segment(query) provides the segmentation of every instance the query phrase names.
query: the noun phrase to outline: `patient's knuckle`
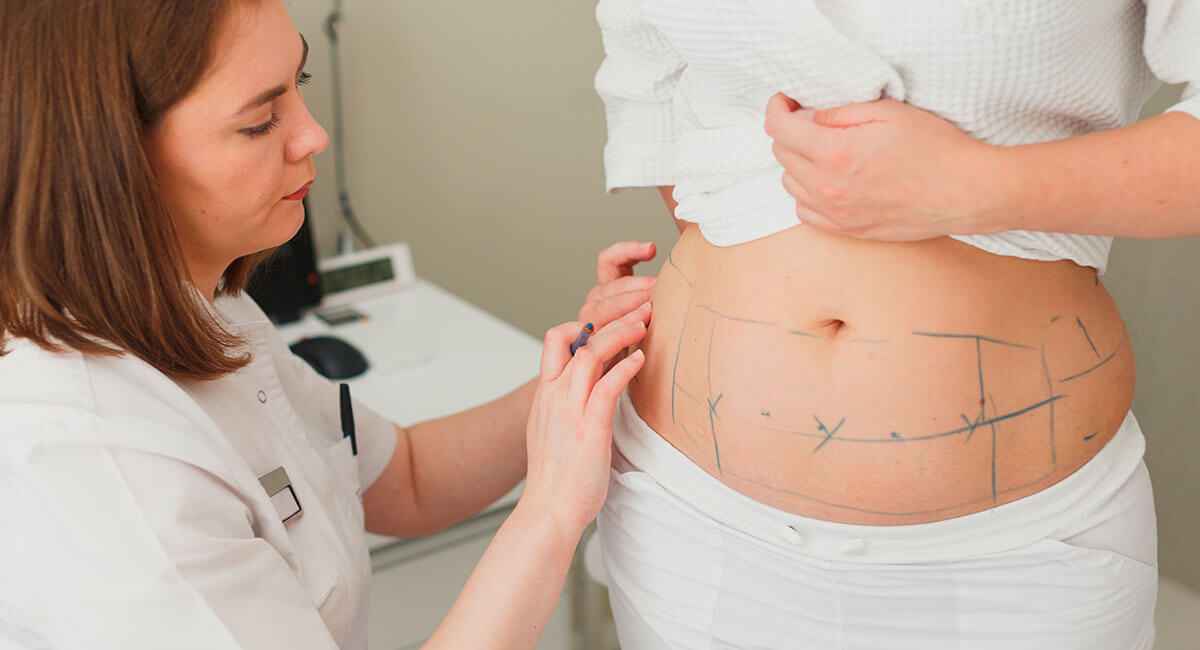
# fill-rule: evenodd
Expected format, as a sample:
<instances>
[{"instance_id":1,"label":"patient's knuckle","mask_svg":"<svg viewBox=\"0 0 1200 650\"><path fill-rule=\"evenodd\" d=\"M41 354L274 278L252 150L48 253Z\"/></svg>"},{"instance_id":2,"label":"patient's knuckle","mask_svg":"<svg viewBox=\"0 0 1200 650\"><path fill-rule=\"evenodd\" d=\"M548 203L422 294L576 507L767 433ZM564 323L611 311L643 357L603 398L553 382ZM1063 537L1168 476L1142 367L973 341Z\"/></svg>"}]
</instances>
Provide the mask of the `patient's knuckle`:
<instances>
[{"instance_id":1,"label":"patient's knuckle","mask_svg":"<svg viewBox=\"0 0 1200 650\"><path fill-rule=\"evenodd\" d=\"M837 172L842 172L848 170L851 166L853 162L853 155L851 151L844 147L835 147L828 151L826 155L826 164L833 170Z\"/></svg>"}]
</instances>

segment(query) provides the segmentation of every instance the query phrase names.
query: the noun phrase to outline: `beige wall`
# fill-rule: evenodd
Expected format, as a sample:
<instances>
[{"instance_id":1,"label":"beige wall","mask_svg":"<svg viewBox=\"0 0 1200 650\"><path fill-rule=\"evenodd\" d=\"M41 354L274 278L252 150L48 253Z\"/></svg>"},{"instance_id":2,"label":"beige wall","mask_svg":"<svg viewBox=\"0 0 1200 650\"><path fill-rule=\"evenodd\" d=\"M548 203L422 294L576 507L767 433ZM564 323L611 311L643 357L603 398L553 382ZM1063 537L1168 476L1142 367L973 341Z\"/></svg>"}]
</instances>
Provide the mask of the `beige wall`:
<instances>
[{"instance_id":1,"label":"beige wall","mask_svg":"<svg viewBox=\"0 0 1200 650\"><path fill-rule=\"evenodd\" d=\"M469 12L459 3L347 0L344 7L343 62L347 115L347 162L356 212L377 240L411 242L418 273L536 335L555 323L573 319L592 278L595 253L606 244L623 238L652 240L669 247L675 229L657 197L643 191L611 196L604 194L601 157L604 134L603 110L591 82L602 55L591 2L562 2L547 4L471 3ZM293 12L313 47L315 79L307 94L319 119L331 126L327 49L317 27L330 2L292 0ZM333 251L335 223L331 154L320 159L313 209L321 252Z\"/></svg>"},{"instance_id":2,"label":"beige wall","mask_svg":"<svg viewBox=\"0 0 1200 650\"><path fill-rule=\"evenodd\" d=\"M357 213L378 240L411 242L419 273L535 335L556 322L571 319L590 283L595 251L621 238L651 239L667 251L675 232L656 196L649 190L606 196L602 186L603 111L590 83L602 56L591 2L515 3L441 3L405 1L346 0L343 31L348 118L347 159ZM1190 407L1200 403L1195 372L1200 350L1200 242L1119 242L1106 281L1119 301L1134 337L1139 376L1136 410L1147 434L1159 507L1163 571L1200 589L1200 562L1191 551L1200 537L1200 444ZM293 14L313 45L310 70L317 77L307 94L319 119L331 125L327 50L319 26L328 2L292 0ZM336 225L329 154L318 162L322 178L314 192L313 216L323 254L332 251ZM1160 111L1170 97L1168 91L1152 102Z\"/></svg>"}]
</instances>

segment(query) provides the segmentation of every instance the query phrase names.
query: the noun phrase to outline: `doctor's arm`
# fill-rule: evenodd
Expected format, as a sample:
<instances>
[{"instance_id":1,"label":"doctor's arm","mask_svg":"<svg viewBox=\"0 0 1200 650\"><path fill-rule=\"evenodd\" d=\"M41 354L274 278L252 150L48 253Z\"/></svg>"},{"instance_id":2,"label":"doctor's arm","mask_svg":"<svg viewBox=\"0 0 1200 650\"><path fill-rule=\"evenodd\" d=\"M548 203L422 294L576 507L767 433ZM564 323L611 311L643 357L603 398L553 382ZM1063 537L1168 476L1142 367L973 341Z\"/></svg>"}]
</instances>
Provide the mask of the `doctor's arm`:
<instances>
[{"instance_id":1,"label":"doctor's arm","mask_svg":"<svg viewBox=\"0 0 1200 650\"><path fill-rule=\"evenodd\" d=\"M367 529L378 534L402 537L413 537L433 534L465 519L497 500L515 485L525 473L524 429L537 381L531 381L502 397L473 409L407 427L395 426L396 443L393 455L380 477L365 491L363 500Z\"/></svg>"},{"instance_id":2,"label":"doctor's arm","mask_svg":"<svg viewBox=\"0 0 1200 650\"><path fill-rule=\"evenodd\" d=\"M407 537L429 535L470 517L506 494L526 473L526 428L539 382L536 378L492 402L452 415L407 427L395 426L395 449L381 476L366 490L363 498L367 529L378 534ZM589 293L579 314L579 322L591 322L599 329L629 313L650 300L654 278L633 276L633 267L656 256L655 246L649 243L621 242L601 251L596 264L597 284Z\"/></svg>"},{"instance_id":3,"label":"doctor's arm","mask_svg":"<svg viewBox=\"0 0 1200 650\"><path fill-rule=\"evenodd\" d=\"M568 347L579 331L579 323L568 323L547 333L538 387L527 429L528 475L521 501L495 537L451 610L425 648L488 648L509 650L534 647L555 607L579 539L604 502L610 477L612 429L617 400L645 360L640 349L605 371L609 361L645 337L650 308L646 305L598 332L574 357Z\"/></svg>"}]
</instances>

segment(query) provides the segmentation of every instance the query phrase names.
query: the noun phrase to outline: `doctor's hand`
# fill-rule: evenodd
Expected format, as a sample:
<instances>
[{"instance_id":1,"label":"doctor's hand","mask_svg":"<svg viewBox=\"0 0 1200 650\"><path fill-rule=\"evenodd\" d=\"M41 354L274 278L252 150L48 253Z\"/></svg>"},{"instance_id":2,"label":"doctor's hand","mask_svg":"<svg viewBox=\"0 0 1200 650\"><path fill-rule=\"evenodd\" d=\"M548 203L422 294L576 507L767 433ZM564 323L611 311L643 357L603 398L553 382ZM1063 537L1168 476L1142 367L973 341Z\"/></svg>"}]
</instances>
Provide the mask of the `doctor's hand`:
<instances>
[{"instance_id":1,"label":"doctor's hand","mask_svg":"<svg viewBox=\"0 0 1200 650\"><path fill-rule=\"evenodd\" d=\"M606 497L610 473L613 418L619 397L644 363L644 354L639 350L604 371L609 361L629 346L637 344L644 338L652 310L648 302L602 328L573 357L569 348L580 332L582 323L568 323L550 330L545 337L541 374L527 429L528 471L521 502L554 519L561 534L577 539L599 511Z\"/></svg>"},{"instance_id":2,"label":"doctor's hand","mask_svg":"<svg viewBox=\"0 0 1200 650\"><path fill-rule=\"evenodd\" d=\"M923 240L950 234L983 234L1012 228L1003 221L1012 218L1003 208L1006 197L1004 187L1013 183L1000 159L1001 148L976 140L945 119L911 105L890 99L847 105L827 110L807 110L783 94L774 96L767 107L766 132L775 141L772 152L785 169L783 183L795 200L800 221L825 231L866 239L901 241Z\"/></svg>"},{"instance_id":3,"label":"doctor's hand","mask_svg":"<svg viewBox=\"0 0 1200 650\"><path fill-rule=\"evenodd\" d=\"M650 300L656 279L648 276L634 276L634 267L639 263L650 261L656 256L656 245L648 242L620 242L609 247L599 253L596 270L597 283L588 294L578 316L579 321L584 323L593 322L598 328L625 315Z\"/></svg>"}]
</instances>

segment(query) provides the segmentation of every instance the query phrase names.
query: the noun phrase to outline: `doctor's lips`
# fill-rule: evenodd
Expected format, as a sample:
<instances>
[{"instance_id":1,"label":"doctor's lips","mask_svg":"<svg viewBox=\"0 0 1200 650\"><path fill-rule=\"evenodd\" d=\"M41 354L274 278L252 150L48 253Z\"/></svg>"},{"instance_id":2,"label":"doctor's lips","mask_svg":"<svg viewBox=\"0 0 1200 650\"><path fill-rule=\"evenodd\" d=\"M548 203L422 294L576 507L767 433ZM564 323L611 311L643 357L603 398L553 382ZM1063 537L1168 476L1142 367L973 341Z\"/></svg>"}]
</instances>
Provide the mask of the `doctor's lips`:
<instances>
[{"instance_id":1,"label":"doctor's lips","mask_svg":"<svg viewBox=\"0 0 1200 650\"><path fill-rule=\"evenodd\" d=\"M283 200L300 201L306 197L313 181L309 181L293 194L283 197Z\"/></svg>"}]
</instances>

